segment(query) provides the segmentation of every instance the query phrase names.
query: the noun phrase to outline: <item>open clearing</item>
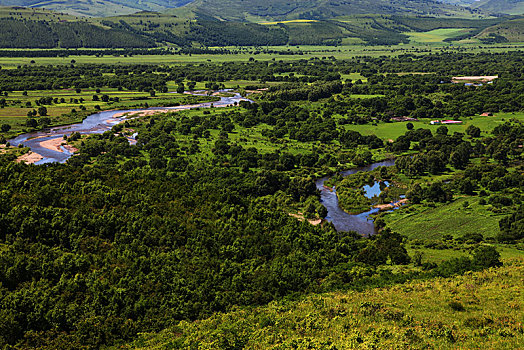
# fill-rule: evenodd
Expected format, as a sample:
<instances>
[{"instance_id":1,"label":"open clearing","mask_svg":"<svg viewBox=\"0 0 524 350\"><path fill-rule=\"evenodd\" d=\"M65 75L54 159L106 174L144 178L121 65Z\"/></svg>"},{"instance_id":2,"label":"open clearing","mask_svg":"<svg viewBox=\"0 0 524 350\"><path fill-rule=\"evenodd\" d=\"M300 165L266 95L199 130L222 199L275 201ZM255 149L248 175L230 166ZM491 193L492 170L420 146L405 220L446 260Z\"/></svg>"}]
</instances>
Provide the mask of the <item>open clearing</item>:
<instances>
[{"instance_id":1,"label":"open clearing","mask_svg":"<svg viewBox=\"0 0 524 350\"><path fill-rule=\"evenodd\" d=\"M424 32L407 32L403 33L410 37L410 41L417 43L425 43L423 44L432 43L443 43L443 39L452 38L464 34L470 31L470 28L442 28Z\"/></svg>"}]
</instances>

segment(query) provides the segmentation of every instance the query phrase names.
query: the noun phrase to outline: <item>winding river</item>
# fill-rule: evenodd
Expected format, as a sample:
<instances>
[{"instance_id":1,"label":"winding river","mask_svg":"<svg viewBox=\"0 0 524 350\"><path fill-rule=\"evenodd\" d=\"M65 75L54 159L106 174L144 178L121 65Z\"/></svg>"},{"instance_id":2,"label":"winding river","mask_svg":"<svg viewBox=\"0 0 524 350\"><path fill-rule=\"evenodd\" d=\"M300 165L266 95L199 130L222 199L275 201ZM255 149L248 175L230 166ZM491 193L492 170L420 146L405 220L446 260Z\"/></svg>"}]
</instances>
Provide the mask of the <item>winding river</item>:
<instances>
[{"instance_id":1,"label":"winding river","mask_svg":"<svg viewBox=\"0 0 524 350\"><path fill-rule=\"evenodd\" d=\"M373 208L366 212L355 215L349 214L340 208L336 191L325 187L324 183L331 177L327 176L316 180L316 188L321 191L321 203L325 206L328 211L328 213L325 219L329 222L332 222L337 231L354 231L364 235L370 235L375 233L376 231L373 221L369 216L378 212L379 208ZM342 176L346 176L364 171L370 171L381 166L392 166L395 164L395 160L385 160L385 161L374 163L368 166L351 169L340 173Z\"/></svg>"},{"instance_id":2,"label":"winding river","mask_svg":"<svg viewBox=\"0 0 524 350\"><path fill-rule=\"evenodd\" d=\"M44 158L34 164L41 164L57 162L63 163L73 155L65 147L61 146L61 151L50 149L43 146L42 142L61 138L65 135L70 136L74 131L83 134L99 134L109 130L115 125L125 121L127 117L115 117L116 114L121 115L126 113L161 110L176 111L197 108L222 107L226 107L242 101L250 101L237 93L230 97L220 97L219 101L172 107L120 110L103 111L86 117L81 123L49 128L41 131L37 131L23 134L8 141L14 146L22 145L30 148L32 152L37 153ZM191 94L198 95L203 95L197 92Z\"/></svg>"},{"instance_id":3,"label":"winding river","mask_svg":"<svg viewBox=\"0 0 524 350\"><path fill-rule=\"evenodd\" d=\"M62 139L65 135L70 136L74 131L83 134L99 134L110 130L113 126L126 120L126 116L121 115L127 113L160 110L178 111L195 108L226 107L242 101L251 101L236 93L230 97L221 97L219 101L172 107L137 109L103 111L89 116L80 123L46 129L42 131L37 131L23 134L8 141L14 146L22 145L30 149L44 158L34 164L41 164L57 162L64 163L73 154L61 145L59 150L54 150L43 146L41 142L57 139ZM326 220L333 223L337 231L355 231L362 234L368 235L375 233L375 227L370 215L377 213L380 209L373 209L357 215L348 214L339 207L336 191L325 188L323 183L330 177L324 177L316 180L316 186L321 192L321 203L328 209ZM370 171L380 166L394 166L394 160L387 160L364 167L357 168L342 172L341 175L345 176L362 171Z\"/></svg>"}]
</instances>

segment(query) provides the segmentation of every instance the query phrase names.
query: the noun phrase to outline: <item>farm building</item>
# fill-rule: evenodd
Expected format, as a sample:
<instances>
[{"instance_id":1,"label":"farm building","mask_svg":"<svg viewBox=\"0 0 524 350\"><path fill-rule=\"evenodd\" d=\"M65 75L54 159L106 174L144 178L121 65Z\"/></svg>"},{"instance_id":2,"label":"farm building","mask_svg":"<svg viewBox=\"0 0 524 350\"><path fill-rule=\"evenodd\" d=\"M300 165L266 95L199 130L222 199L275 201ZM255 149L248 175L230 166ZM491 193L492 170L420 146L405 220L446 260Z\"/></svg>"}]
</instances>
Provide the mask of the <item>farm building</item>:
<instances>
[{"instance_id":1,"label":"farm building","mask_svg":"<svg viewBox=\"0 0 524 350\"><path fill-rule=\"evenodd\" d=\"M449 124L460 124L464 123L462 121L450 120L434 120L429 123L432 125Z\"/></svg>"}]
</instances>

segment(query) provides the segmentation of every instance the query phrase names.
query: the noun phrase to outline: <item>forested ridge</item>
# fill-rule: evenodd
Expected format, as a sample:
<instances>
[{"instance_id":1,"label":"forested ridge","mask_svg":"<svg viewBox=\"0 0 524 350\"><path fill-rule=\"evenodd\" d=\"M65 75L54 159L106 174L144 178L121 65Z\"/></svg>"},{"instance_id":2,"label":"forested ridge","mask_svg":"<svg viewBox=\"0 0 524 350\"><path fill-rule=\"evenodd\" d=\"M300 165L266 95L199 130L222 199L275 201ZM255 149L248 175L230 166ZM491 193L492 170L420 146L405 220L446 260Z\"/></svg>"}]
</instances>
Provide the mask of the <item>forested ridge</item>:
<instances>
[{"instance_id":1,"label":"forested ridge","mask_svg":"<svg viewBox=\"0 0 524 350\"><path fill-rule=\"evenodd\" d=\"M481 39L489 43L516 41L522 31L517 20L510 16L491 19L465 19L457 18L417 17L398 15L354 14L346 19L329 18L301 21L267 22L263 24L237 20L225 21L220 17L209 15L203 12L175 14L166 14L154 12L143 12L125 16L102 18L82 19L57 13L12 9L12 11L0 11L0 48L108 48L152 48L166 45L187 48L242 46L324 45L335 46L341 45L348 39L366 45L393 45L410 43L409 32L424 32L442 28L461 28L463 34L445 39L445 41L456 41L471 38L483 31L497 31L498 40ZM498 28L502 25L508 30L499 33Z\"/></svg>"},{"instance_id":2,"label":"forested ridge","mask_svg":"<svg viewBox=\"0 0 524 350\"><path fill-rule=\"evenodd\" d=\"M0 26L2 34L0 37L0 47L7 48L53 48L57 47L68 48L77 48L81 47L92 48L123 48L152 47L156 46L155 42L150 39L134 35L124 31L113 29L104 29L94 25L80 22L62 23L52 23L41 21L22 20L16 19L0 18Z\"/></svg>"}]
</instances>

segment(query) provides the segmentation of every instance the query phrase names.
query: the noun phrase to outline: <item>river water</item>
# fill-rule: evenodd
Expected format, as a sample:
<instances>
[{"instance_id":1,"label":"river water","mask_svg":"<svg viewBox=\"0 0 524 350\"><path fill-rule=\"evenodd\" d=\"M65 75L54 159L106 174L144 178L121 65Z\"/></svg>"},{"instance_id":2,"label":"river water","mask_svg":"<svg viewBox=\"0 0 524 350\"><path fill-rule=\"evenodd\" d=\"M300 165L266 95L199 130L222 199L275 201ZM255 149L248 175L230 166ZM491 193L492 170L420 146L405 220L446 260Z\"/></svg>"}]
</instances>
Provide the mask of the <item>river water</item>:
<instances>
[{"instance_id":1,"label":"river water","mask_svg":"<svg viewBox=\"0 0 524 350\"><path fill-rule=\"evenodd\" d=\"M198 104L156 108L104 111L88 116L80 123L64 126L54 127L40 131L23 134L8 141L14 146L22 145L28 147L34 152L39 154L44 158L34 164L41 164L57 162L64 163L73 154L63 147L61 147L61 151L49 149L41 145L41 142L63 137L65 135L69 136L74 132L78 132L81 134L99 134L109 130L115 125L125 121L126 117L118 118L114 118L114 115L118 113L137 112L149 110L169 110L171 111L184 110L195 108L224 107L243 101L250 101L240 95L240 94L236 93L231 97L221 97L219 101L202 103ZM191 93L197 95L203 95L198 93Z\"/></svg>"},{"instance_id":2,"label":"river water","mask_svg":"<svg viewBox=\"0 0 524 350\"><path fill-rule=\"evenodd\" d=\"M370 215L378 213L379 209L377 208L372 208L368 211L355 215L349 214L340 208L336 191L336 189L330 189L324 186L324 183L331 177L327 176L316 180L316 187L321 193L320 201L325 206L328 211L328 213L325 219L329 222L332 222L337 231L354 231L364 235L370 235L376 233L376 230L373 221L370 217ZM393 166L396 162L393 160L384 160L386 161L379 162L363 167L356 168L341 172L341 176L347 176L358 172L369 171L381 166Z\"/></svg>"}]
</instances>

